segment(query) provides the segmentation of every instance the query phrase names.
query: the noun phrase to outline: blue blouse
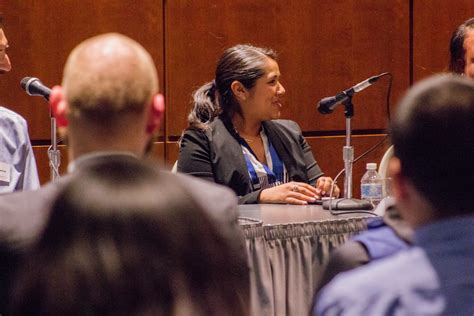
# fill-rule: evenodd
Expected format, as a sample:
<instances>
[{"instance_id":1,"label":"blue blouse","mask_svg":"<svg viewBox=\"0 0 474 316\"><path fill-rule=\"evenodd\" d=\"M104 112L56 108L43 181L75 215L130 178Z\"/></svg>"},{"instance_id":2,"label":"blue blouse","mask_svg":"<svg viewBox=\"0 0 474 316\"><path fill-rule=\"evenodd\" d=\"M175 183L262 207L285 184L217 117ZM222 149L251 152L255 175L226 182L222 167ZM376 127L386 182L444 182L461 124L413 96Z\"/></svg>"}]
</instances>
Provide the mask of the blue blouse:
<instances>
[{"instance_id":1,"label":"blue blouse","mask_svg":"<svg viewBox=\"0 0 474 316\"><path fill-rule=\"evenodd\" d=\"M267 164L260 162L251 148L248 144L242 137L238 137L246 163L250 179L251 187L252 191L263 189L279 185L286 182L288 177L286 169L282 161L271 142L269 141L263 128L261 129L260 136L263 142L265 155Z\"/></svg>"}]
</instances>

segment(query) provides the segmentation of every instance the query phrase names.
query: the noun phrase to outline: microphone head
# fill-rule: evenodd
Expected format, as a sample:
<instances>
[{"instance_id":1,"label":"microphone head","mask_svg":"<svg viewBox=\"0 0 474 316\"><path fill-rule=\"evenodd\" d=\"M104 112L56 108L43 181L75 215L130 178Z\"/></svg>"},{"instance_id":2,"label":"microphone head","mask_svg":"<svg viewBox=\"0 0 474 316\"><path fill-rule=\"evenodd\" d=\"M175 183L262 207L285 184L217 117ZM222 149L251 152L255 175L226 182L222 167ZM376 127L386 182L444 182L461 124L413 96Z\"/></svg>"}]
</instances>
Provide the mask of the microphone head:
<instances>
[{"instance_id":1,"label":"microphone head","mask_svg":"<svg viewBox=\"0 0 474 316\"><path fill-rule=\"evenodd\" d=\"M25 77L20 81L20 85L22 89L26 91L28 86L29 86L29 83L30 85L32 81L37 80L38 80L38 78L30 77Z\"/></svg>"},{"instance_id":2,"label":"microphone head","mask_svg":"<svg viewBox=\"0 0 474 316\"><path fill-rule=\"evenodd\" d=\"M329 114L333 112L333 105L337 102L336 97L332 96L334 97L326 97L320 100L320 101L318 104L318 111L322 114Z\"/></svg>"},{"instance_id":3,"label":"microphone head","mask_svg":"<svg viewBox=\"0 0 474 316\"><path fill-rule=\"evenodd\" d=\"M20 82L20 84L21 88L25 90L28 95L33 96L41 96L48 100L51 92L51 89L43 85L41 81L37 78L33 77L24 77Z\"/></svg>"}]
</instances>

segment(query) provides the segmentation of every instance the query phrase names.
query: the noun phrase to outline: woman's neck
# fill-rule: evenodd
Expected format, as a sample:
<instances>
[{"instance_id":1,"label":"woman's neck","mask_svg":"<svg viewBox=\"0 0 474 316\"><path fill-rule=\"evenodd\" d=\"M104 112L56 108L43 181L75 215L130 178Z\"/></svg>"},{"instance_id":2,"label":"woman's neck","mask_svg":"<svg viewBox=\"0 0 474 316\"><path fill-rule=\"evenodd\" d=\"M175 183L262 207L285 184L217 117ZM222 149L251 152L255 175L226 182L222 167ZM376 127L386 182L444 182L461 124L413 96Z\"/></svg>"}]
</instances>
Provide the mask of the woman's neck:
<instances>
[{"instance_id":1,"label":"woman's neck","mask_svg":"<svg viewBox=\"0 0 474 316\"><path fill-rule=\"evenodd\" d=\"M248 120L246 120L239 115L235 115L232 119L232 122L234 126L238 132L241 136L248 136L252 137L259 136L260 134L262 121L254 121L252 122Z\"/></svg>"}]
</instances>

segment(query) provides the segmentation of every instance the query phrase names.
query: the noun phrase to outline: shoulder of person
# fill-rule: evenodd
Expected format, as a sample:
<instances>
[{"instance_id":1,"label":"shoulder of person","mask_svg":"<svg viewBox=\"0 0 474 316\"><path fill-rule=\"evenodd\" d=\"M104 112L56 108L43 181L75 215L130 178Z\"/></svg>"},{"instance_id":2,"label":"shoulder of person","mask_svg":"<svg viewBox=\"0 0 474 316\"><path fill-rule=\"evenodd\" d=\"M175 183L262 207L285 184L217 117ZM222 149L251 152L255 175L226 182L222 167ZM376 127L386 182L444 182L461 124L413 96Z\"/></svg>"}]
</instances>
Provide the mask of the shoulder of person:
<instances>
[{"instance_id":1,"label":"shoulder of person","mask_svg":"<svg viewBox=\"0 0 474 316\"><path fill-rule=\"evenodd\" d=\"M64 177L49 183L34 191L19 191L0 195L0 243L6 244L11 248L16 248L21 249L30 245L35 242L40 235L48 220L52 204L60 190L69 179L69 175Z\"/></svg>"},{"instance_id":2,"label":"shoulder of person","mask_svg":"<svg viewBox=\"0 0 474 316\"><path fill-rule=\"evenodd\" d=\"M167 171L161 171L161 172L177 178L178 181L189 194L194 197L197 202L206 208L215 208L224 207L222 208L236 207L237 203L237 197L233 191L228 187L204 180L182 173L172 174Z\"/></svg>"},{"instance_id":3,"label":"shoulder of person","mask_svg":"<svg viewBox=\"0 0 474 316\"><path fill-rule=\"evenodd\" d=\"M298 123L294 121L290 120L279 119L275 120L267 121L268 124L280 127L287 130L297 133L301 133L301 129Z\"/></svg>"},{"instance_id":4,"label":"shoulder of person","mask_svg":"<svg viewBox=\"0 0 474 316\"><path fill-rule=\"evenodd\" d=\"M28 126L26 120L19 114L6 108L0 106L0 126L8 139L16 144L25 142L28 134Z\"/></svg>"},{"instance_id":5,"label":"shoulder of person","mask_svg":"<svg viewBox=\"0 0 474 316\"><path fill-rule=\"evenodd\" d=\"M300 140L303 137L302 132L300 127L295 121L289 120L284 120L278 119L280 120L273 120L264 122L264 125L267 129L279 134L292 139L296 141Z\"/></svg>"},{"instance_id":6,"label":"shoulder of person","mask_svg":"<svg viewBox=\"0 0 474 316\"><path fill-rule=\"evenodd\" d=\"M188 136L186 137L192 136L190 137L207 138L211 138L214 133L225 127L222 121L218 118L216 118L204 128L194 127L189 127L184 131L183 136L184 137Z\"/></svg>"},{"instance_id":7,"label":"shoulder of person","mask_svg":"<svg viewBox=\"0 0 474 316\"><path fill-rule=\"evenodd\" d=\"M11 126L15 126L18 124L22 126L27 126L27 123L25 119L19 114L9 109L2 106L0 106L0 121L3 125L5 123Z\"/></svg>"},{"instance_id":8,"label":"shoulder of person","mask_svg":"<svg viewBox=\"0 0 474 316\"><path fill-rule=\"evenodd\" d=\"M350 304L360 299L360 293L363 293L367 300L379 298L382 292L385 297L394 296L400 297L410 295L412 289L416 288L436 291L439 287L437 280L436 273L422 249L417 247L396 254L396 255L373 262L350 271L341 273L322 290L320 298L323 303L328 301Z\"/></svg>"}]
</instances>

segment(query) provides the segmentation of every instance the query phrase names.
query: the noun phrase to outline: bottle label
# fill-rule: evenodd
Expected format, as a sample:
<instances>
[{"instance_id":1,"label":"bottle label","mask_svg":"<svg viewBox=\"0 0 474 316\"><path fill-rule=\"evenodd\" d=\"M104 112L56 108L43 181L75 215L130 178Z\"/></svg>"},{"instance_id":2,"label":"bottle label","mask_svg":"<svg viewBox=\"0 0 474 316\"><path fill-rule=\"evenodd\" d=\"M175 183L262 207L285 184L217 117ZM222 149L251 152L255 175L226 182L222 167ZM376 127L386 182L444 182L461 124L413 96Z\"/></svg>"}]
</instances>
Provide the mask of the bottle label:
<instances>
[{"instance_id":1,"label":"bottle label","mask_svg":"<svg viewBox=\"0 0 474 316\"><path fill-rule=\"evenodd\" d=\"M361 184L361 197L362 199L373 200L381 200L383 197L383 189L381 184L377 183L370 183L366 184Z\"/></svg>"}]
</instances>

